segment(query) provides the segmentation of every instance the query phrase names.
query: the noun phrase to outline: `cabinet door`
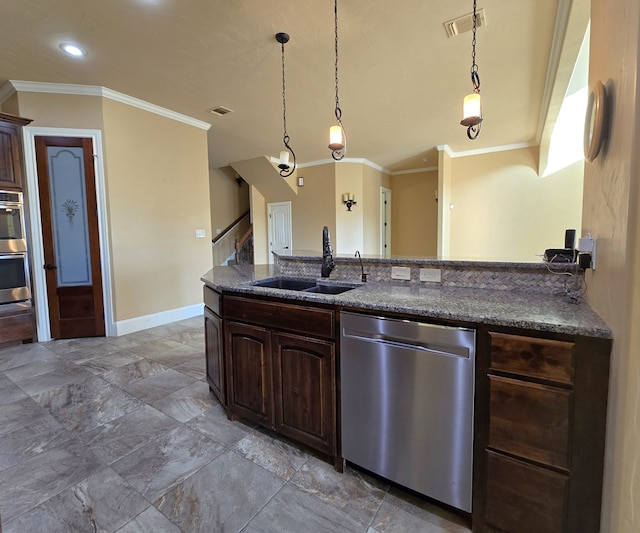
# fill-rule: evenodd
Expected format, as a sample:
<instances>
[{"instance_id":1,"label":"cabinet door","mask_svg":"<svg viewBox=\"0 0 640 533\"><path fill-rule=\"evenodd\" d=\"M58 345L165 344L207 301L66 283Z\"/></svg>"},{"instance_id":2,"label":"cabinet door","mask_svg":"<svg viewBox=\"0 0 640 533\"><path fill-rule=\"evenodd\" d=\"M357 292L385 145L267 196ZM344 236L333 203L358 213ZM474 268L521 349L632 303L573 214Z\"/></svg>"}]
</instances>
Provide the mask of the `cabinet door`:
<instances>
[{"instance_id":1,"label":"cabinet door","mask_svg":"<svg viewBox=\"0 0 640 533\"><path fill-rule=\"evenodd\" d=\"M204 320L206 363L206 370L207 380L211 390L223 406L226 406L226 394L224 364L224 355L222 347L222 320L207 307L205 305L204 310Z\"/></svg>"},{"instance_id":2,"label":"cabinet door","mask_svg":"<svg viewBox=\"0 0 640 533\"><path fill-rule=\"evenodd\" d=\"M271 352L270 333L264 328L232 322L226 322L224 331L225 339L225 355L227 363L227 372L228 414L232 416L238 416L252 420L269 427L273 427L273 408Z\"/></svg>"},{"instance_id":3,"label":"cabinet door","mask_svg":"<svg viewBox=\"0 0 640 533\"><path fill-rule=\"evenodd\" d=\"M284 434L331 456L336 456L336 432L335 369L334 342L315 340L291 334L272 333L274 368L274 384L275 418L276 429Z\"/></svg>"},{"instance_id":4,"label":"cabinet door","mask_svg":"<svg viewBox=\"0 0 640 533\"><path fill-rule=\"evenodd\" d=\"M0 188L18 189L22 189L21 145L20 138L20 127L12 124L0 123Z\"/></svg>"}]
</instances>

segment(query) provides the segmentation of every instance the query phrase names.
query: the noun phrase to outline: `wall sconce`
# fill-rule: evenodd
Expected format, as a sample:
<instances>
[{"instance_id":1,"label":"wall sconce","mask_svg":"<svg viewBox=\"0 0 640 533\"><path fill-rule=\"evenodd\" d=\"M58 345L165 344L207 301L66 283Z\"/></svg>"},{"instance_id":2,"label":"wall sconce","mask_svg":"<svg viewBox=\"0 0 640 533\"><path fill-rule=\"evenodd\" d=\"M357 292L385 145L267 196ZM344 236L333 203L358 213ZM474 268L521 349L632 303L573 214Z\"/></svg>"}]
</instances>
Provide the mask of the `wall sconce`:
<instances>
[{"instance_id":1,"label":"wall sconce","mask_svg":"<svg viewBox=\"0 0 640 533\"><path fill-rule=\"evenodd\" d=\"M346 206L348 211L351 211L351 207L355 205L357 205L357 203L353 194L346 193L342 195L342 200L343 202Z\"/></svg>"}]
</instances>

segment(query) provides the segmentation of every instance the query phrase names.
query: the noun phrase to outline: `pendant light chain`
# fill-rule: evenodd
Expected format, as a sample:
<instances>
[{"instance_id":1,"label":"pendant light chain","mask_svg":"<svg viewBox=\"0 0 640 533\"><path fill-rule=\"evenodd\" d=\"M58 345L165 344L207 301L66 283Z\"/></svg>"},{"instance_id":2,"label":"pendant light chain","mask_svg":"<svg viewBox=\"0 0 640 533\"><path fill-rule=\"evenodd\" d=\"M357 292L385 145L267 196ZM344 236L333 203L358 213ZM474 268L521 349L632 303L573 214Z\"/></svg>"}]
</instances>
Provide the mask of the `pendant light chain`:
<instances>
[{"instance_id":1,"label":"pendant light chain","mask_svg":"<svg viewBox=\"0 0 640 533\"><path fill-rule=\"evenodd\" d=\"M283 143L286 149L291 153L293 159L293 163L292 165L280 163L279 167L281 177L289 177L296 169L296 157L295 153L289 144L290 138L287 131L286 112L286 94L285 59L284 44L289 41L289 36L283 32L276 35L276 39L281 45L282 80L282 91L283 113Z\"/></svg>"},{"instance_id":2,"label":"pendant light chain","mask_svg":"<svg viewBox=\"0 0 640 533\"><path fill-rule=\"evenodd\" d=\"M335 90L336 94L335 99L335 109L334 111L337 123L340 129L342 138L339 144L333 140L329 147L332 151L332 158L335 160L339 160L343 159L346 153L346 133L342 121L342 112L339 100L339 78L338 71L339 57L338 34L338 0L334 0L334 33L335 37L334 41L335 55Z\"/></svg>"},{"instance_id":3,"label":"pendant light chain","mask_svg":"<svg viewBox=\"0 0 640 533\"><path fill-rule=\"evenodd\" d=\"M340 123L341 119L342 113L339 102L339 88L338 65L339 56L338 49L338 21L337 0L334 0L334 27L335 41L334 39L335 47L335 90L336 94L335 101L336 102L335 109L335 114L336 118Z\"/></svg>"},{"instance_id":4,"label":"pendant light chain","mask_svg":"<svg viewBox=\"0 0 640 533\"><path fill-rule=\"evenodd\" d=\"M472 58L471 75L471 79L473 87L475 93L480 93L480 80L478 72L478 67L476 63L476 41L477 19L477 0L474 0L473 5L473 26L472 30L473 34L472 39Z\"/></svg>"}]
</instances>

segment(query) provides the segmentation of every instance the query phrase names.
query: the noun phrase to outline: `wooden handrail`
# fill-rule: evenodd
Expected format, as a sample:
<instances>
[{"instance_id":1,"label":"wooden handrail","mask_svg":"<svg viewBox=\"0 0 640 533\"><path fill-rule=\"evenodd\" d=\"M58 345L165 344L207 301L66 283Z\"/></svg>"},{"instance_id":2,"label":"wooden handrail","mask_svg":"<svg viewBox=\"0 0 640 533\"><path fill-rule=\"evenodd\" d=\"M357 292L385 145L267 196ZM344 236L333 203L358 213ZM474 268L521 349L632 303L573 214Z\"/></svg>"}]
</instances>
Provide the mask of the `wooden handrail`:
<instances>
[{"instance_id":1,"label":"wooden handrail","mask_svg":"<svg viewBox=\"0 0 640 533\"><path fill-rule=\"evenodd\" d=\"M214 244L221 239L234 227L244 218L250 214L250 210L248 210L245 212L236 219L219 234L215 236L212 240L212 244Z\"/></svg>"},{"instance_id":2,"label":"wooden handrail","mask_svg":"<svg viewBox=\"0 0 640 533\"><path fill-rule=\"evenodd\" d=\"M251 224L245 233L240 237L236 239L235 243L236 251L240 248L253 232L253 228L252 224Z\"/></svg>"}]
</instances>

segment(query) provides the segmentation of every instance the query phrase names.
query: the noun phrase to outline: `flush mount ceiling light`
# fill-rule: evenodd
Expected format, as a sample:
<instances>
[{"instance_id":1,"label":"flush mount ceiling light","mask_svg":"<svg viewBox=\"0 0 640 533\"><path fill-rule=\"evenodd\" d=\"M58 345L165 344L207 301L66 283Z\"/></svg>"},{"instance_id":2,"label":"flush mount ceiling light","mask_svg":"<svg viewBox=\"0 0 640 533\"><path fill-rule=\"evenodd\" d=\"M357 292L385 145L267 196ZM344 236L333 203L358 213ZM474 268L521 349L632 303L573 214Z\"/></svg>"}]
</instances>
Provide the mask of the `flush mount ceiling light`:
<instances>
[{"instance_id":1,"label":"flush mount ceiling light","mask_svg":"<svg viewBox=\"0 0 640 533\"><path fill-rule=\"evenodd\" d=\"M286 149L280 152L280 161L278 167L280 170L280 175L283 177L288 177L296 170L296 157L295 153L289 144L290 138L287 132L286 117L286 97L285 74L285 60L284 45L290 40L290 36L287 33L281 32L275 35L276 41L281 44L282 81L283 120L283 143ZM289 163L290 155L292 156L293 160L292 164Z\"/></svg>"},{"instance_id":2,"label":"flush mount ceiling light","mask_svg":"<svg viewBox=\"0 0 640 533\"><path fill-rule=\"evenodd\" d=\"M75 57L80 57L88 55L85 49L76 44L67 42L59 45L60 49L68 55Z\"/></svg>"},{"instance_id":3,"label":"flush mount ceiling light","mask_svg":"<svg viewBox=\"0 0 640 533\"><path fill-rule=\"evenodd\" d=\"M469 139L473 140L477 138L480 132L482 119L482 109L480 93L480 79L476 62L476 34L478 18L477 11L477 0L473 0L472 44L472 55L471 78L473 88L473 92L464 98L463 109L463 120L459 123L467 128L467 135Z\"/></svg>"},{"instance_id":4,"label":"flush mount ceiling light","mask_svg":"<svg viewBox=\"0 0 640 533\"><path fill-rule=\"evenodd\" d=\"M339 102L338 53L338 1L334 0L334 18L335 40L335 91L336 95L335 102L335 109L334 111L337 123L330 128L330 143L328 146L332 151L332 156L334 160L342 160L346 153L346 134L342 122L342 111Z\"/></svg>"}]
</instances>

